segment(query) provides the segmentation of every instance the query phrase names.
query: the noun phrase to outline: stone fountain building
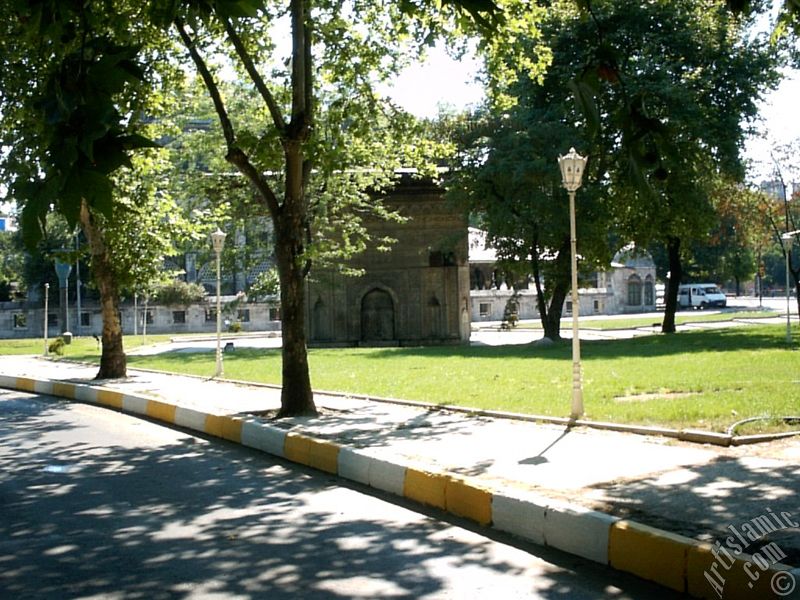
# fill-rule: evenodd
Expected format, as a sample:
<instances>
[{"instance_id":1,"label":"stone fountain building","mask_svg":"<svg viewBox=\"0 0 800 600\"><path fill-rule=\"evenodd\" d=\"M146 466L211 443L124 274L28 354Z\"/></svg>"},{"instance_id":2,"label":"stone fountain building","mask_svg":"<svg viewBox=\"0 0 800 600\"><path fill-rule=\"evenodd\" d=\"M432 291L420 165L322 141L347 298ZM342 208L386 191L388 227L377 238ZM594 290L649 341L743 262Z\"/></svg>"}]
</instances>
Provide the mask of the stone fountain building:
<instances>
[{"instance_id":1,"label":"stone fountain building","mask_svg":"<svg viewBox=\"0 0 800 600\"><path fill-rule=\"evenodd\" d=\"M365 223L374 239L388 237L397 240L389 252L381 251L373 244L349 263L350 267L363 270L363 277L350 277L329 271L313 271L307 285L307 318L310 346L392 346L457 344L469 342L470 332L470 288L468 239L466 217L445 202L443 189L432 181L416 179L404 173L395 189L382 199L386 204L408 219L403 224L374 219Z\"/></svg>"}]
</instances>

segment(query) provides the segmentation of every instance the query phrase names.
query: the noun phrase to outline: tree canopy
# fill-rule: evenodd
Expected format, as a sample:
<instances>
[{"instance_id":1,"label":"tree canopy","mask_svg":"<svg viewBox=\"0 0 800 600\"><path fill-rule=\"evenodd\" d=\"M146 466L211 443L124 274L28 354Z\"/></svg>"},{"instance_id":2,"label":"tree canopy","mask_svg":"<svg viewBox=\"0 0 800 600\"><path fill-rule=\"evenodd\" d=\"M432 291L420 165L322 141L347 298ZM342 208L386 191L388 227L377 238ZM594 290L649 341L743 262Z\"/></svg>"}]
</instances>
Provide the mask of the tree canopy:
<instances>
[{"instance_id":1,"label":"tree canopy","mask_svg":"<svg viewBox=\"0 0 800 600\"><path fill-rule=\"evenodd\" d=\"M633 0L597 0L575 3L566 1L550 3L538 36L524 42L529 53L551 61L545 76L533 79L522 73L500 91L517 102L511 110L493 111L494 131L481 150L475 151L477 175L463 185L482 195L486 178L506 203L515 194L542 194L533 181L537 159L550 168L552 186L557 185L555 155L573 145L589 157L587 179L601 188L606 210L592 215L597 206L590 188L579 191L578 223L584 222L584 231L578 235L580 254L590 255L591 243L581 247L581 236L587 236L586 227L616 232L616 240L635 241L640 248L657 242L667 246L671 273L663 331L674 331L674 313L681 274L681 255L692 242L705 239L715 223L714 187L720 178L739 181L743 175L741 151L748 126L756 117L758 99L777 84L786 46L771 44L766 35L752 35L745 14L735 15L724 2L714 0L637 2ZM507 130L519 146L503 154L511 160L497 169L497 138ZM502 219L491 219L495 232L508 239L523 239L523 234L501 230ZM566 235L563 221L546 221L552 235ZM503 182L515 176L518 186L512 191ZM554 256L559 246L550 240L549 251ZM534 212L545 223L547 209ZM540 140L551 133L546 151Z\"/></svg>"},{"instance_id":2,"label":"tree canopy","mask_svg":"<svg viewBox=\"0 0 800 600\"><path fill-rule=\"evenodd\" d=\"M15 140L3 166L17 177L12 194L23 203L24 228L32 240L51 205L73 223L80 219L87 227L113 215L113 173L131 165L131 152L152 145L139 128L177 65L194 70L210 98L223 135L225 159L251 184L255 201L272 220L283 320L283 369L282 414L314 413L305 345L304 280L315 260L324 259L332 247L339 253L359 250L364 231L358 222L363 214L382 210L367 193L390 185L392 172L411 141L406 121L374 88L437 39L479 34L481 48L491 62L497 56L525 71L535 66L516 44L517 35L534 35L535 12L525 0L486 1L458 0L436 3L413 0L168 0L91 2L43 0L34 4L16 0L4 7L6 38L26 41L4 58L15 69L4 88L3 115L12 118L5 141L11 144L14 130L26 134ZM238 98L225 95L221 80L232 70L258 100L244 120L238 120L232 107ZM93 243L97 261L109 247ZM174 46L182 47L183 56L173 53Z\"/></svg>"}]
</instances>

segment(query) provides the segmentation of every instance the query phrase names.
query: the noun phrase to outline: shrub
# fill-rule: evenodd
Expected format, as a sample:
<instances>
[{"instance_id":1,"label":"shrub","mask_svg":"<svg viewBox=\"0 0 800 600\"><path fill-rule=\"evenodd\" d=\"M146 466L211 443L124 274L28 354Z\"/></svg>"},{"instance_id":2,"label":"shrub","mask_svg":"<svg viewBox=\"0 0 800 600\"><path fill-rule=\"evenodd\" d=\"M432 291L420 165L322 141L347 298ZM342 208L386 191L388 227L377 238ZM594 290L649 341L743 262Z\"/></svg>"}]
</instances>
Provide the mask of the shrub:
<instances>
[{"instance_id":1,"label":"shrub","mask_svg":"<svg viewBox=\"0 0 800 600\"><path fill-rule=\"evenodd\" d=\"M154 300L158 303L167 306L185 306L194 303L200 302L204 300L206 293L202 285L194 283L190 283L180 280L175 280L157 289L154 294Z\"/></svg>"},{"instance_id":2,"label":"shrub","mask_svg":"<svg viewBox=\"0 0 800 600\"><path fill-rule=\"evenodd\" d=\"M59 336L50 343L48 347L48 352L60 356L64 355L64 350L65 342L63 337Z\"/></svg>"}]
</instances>

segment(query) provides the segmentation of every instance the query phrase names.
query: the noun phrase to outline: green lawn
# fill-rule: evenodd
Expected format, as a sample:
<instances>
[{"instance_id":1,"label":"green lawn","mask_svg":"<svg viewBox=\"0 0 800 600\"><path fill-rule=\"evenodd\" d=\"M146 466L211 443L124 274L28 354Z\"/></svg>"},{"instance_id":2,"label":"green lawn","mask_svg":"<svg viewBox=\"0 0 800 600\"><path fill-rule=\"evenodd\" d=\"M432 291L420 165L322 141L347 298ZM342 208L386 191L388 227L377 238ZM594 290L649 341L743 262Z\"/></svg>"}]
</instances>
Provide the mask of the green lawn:
<instances>
[{"instance_id":1,"label":"green lawn","mask_svg":"<svg viewBox=\"0 0 800 600\"><path fill-rule=\"evenodd\" d=\"M710 314L702 313L677 313L676 318L676 324L682 324L730 321L736 319L754 319L781 316L777 311L741 311ZM663 317L659 315L658 317L639 317L604 319L583 318L580 322L580 329L601 330L627 329L655 325L660 326ZM541 324L537 322L526 322L519 325L519 329L541 329ZM571 327L571 318L565 318L561 320L564 327Z\"/></svg>"},{"instance_id":2,"label":"green lawn","mask_svg":"<svg viewBox=\"0 0 800 600\"><path fill-rule=\"evenodd\" d=\"M796 415L800 413L800 354L796 345L788 349L783 326L762 325L728 329L683 332L672 336L655 335L626 340L583 341L584 390L587 418L605 421L722 430L744 417ZM558 416L568 416L571 393L571 346L567 342L548 347L525 346L311 349L309 358L314 388L507 411ZM237 348L236 353L225 356L225 374L233 379L273 383L280 383L280 351ZM210 353L172 353L155 356L129 356L129 365L206 376L214 373L214 355ZM97 361L97 350L71 357ZM749 426L748 432L776 428L775 424Z\"/></svg>"},{"instance_id":3,"label":"green lawn","mask_svg":"<svg viewBox=\"0 0 800 600\"><path fill-rule=\"evenodd\" d=\"M8 339L0 340L0 355L40 355L44 353L44 340L40 338L27 338L23 339ZM84 357L88 356L97 359L99 353L96 340L91 336L73 337L71 344L64 347L64 357L71 358L78 356ZM144 340L144 345L150 345L155 343L166 342L175 337L184 337L167 334L149 335ZM125 335L124 340L125 349L133 349L143 345L142 335ZM52 342L54 338L50 337L48 342ZM191 335L186 338L191 339Z\"/></svg>"}]
</instances>

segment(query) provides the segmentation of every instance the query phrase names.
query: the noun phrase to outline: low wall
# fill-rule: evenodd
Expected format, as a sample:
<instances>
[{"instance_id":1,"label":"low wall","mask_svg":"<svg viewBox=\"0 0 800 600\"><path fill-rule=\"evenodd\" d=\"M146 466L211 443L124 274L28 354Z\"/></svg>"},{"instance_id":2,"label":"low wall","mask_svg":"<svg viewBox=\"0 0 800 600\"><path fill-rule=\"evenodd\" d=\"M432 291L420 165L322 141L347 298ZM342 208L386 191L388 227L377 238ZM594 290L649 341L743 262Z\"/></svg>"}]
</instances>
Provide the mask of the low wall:
<instances>
[{"instance_id":1,"label":"low wall","mask_svg":"<svg viewBox=\"0 0 800 600\"><path fill-rule=\"evenodd\" d=\"M146 314L146 332L154 334L211 333L216 331L216 317L215 306L209 302L185 306L171 307L149 304L138 306L135 311L132 305L122 306L120 310L123 332L127 334L142 333ZM24 303L3 303L0 307L0 338L35 338L44 336L44 309L29 307ZM223 330L227 330L229 324L238 322L242 331L276 331L280 329L279 314L274 304L262 303L246 303L236 310L222 312ZM68 329L75 335L100 335L102 328L102 317L99 305L82 306L79 324L77 310L74 305L69 308ZM58 336L64 329L60 321L60 309L51 306L48 311L48 337Z\"/></svg>"}]
</instances>

